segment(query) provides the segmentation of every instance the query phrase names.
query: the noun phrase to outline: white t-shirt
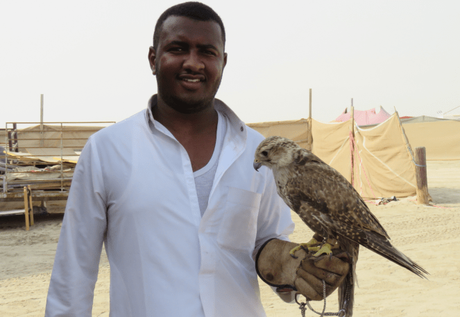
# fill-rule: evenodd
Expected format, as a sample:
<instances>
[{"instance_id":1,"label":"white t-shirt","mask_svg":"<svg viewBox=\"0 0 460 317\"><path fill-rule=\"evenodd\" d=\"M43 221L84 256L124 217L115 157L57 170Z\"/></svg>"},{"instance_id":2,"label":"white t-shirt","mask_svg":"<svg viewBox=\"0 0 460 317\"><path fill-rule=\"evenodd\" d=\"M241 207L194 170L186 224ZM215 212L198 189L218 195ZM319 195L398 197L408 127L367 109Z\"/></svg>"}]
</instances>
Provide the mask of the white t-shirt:
<instances>
[{"instance_id":1,"label":"white t-shirt","mask_svg":"<svg viewBox=\"0 0 460 317\"><path fill-rule=\"evenodd\" d=\"M214 151L212 156L209 162L204 167L199 170L194 172L195 183L201 214L203 216L208 204L209 197L215 175L217 169L218 161L226 131L226 121L224 117L218 111L218 122L216 134L216 141Z\"/></svg>"}]
</instances>

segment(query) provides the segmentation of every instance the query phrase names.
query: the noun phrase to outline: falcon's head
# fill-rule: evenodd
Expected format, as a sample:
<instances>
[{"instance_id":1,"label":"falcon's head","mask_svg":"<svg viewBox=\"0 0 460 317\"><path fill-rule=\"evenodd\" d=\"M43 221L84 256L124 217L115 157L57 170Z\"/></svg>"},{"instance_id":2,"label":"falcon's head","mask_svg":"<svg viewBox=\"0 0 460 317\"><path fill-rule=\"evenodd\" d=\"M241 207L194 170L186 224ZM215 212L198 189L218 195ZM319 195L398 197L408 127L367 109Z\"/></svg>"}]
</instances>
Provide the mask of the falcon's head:
<instances>
[{"instance_id":1,"label":"falcon's head","mask_svg":"<svg viewBox=\"0 0 460 317\"><path fill-rule=\"evenodd\" d=\"M277 136L271 136L262 141L257 148L255 152L255 157L253 165L256 172L263 164L271 169L283 167L288 165L292 163L294 159L294 153L301 147L293 141L289 139L283 137Z\"/></svg>"}]
</instances>

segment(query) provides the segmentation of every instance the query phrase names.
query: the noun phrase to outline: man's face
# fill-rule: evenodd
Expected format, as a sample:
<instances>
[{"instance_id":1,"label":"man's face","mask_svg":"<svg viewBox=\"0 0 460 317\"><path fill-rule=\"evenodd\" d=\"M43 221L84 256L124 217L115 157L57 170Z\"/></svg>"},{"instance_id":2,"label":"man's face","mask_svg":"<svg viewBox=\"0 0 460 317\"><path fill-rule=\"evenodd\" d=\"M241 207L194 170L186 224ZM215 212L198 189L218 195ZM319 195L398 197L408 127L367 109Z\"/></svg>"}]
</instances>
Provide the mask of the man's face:
<instances>
[{"instance_id":1,"label":"man's face","mask_svg":"<svg viewBox=\"0 0 460 317\"><path fill-rule=\"evenodd\" d=\"M227 58L224 48L220 26L215 21L197 21L185 17L171 16L164 21L159 39L158 46L156 51L151 47L149 53L149 59L152 70L157 77L158 93L158 102L163 102L177 111L184 113L195 113L211 106L220 83Z\"/></svg>"}]
</instances>

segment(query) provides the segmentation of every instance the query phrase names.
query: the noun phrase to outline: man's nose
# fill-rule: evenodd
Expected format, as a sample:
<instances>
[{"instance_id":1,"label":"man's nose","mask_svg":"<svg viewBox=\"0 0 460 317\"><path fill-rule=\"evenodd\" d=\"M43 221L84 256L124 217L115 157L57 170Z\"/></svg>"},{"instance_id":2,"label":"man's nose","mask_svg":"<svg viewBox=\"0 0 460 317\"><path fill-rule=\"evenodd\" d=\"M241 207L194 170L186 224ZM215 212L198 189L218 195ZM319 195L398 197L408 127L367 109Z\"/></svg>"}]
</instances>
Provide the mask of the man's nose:
<instances>
[{"instance_id":1,"label":"man's nose","mask_svg":"<svg viewBox=\"0 0 460 317\"><path fill-rule=\"evenodd\" d=\"M204 69L205 66L198 53L192 50L186 57L184 62L183 67L192 71L199 71L203 69Z\"/></svg>"}]
</instances>

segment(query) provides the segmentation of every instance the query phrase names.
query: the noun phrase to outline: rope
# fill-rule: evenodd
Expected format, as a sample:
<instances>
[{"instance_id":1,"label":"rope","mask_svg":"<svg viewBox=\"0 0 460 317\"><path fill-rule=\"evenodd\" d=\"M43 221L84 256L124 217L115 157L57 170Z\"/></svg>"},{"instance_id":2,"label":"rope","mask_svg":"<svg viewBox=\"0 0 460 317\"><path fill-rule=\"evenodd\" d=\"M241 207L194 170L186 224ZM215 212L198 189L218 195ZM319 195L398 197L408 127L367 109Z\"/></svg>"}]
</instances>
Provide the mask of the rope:
<instances>
[{"instance_id":1,"label":"rope","mask_svg":"<svg viewBox=\"0 0 460 317\"><path fill-rule=\"evenodd\" d=\"M351 169L352 173L351 174L351 185L354 186L354 164L353 155L354 149L353 134L351 130L349 134L350 146L350 153L351 165Z\"/></svg>"},{"instance_id":2,"label":"rope","mask_svg":"<svg viewBox=\"0 0 460 317\"><path fill-rule=\"evenodd\" d=\"M405 131L398 113L396 112L399 124L404 137L406 142L406 147L412 158L412 160L415 165L415 166L422 167L426 167L426 165L420 165L415 162L415 158L411 147L408 139L405 133Z\"/></svg>"},{"instance_id":3,"label":"rope","mask_svg":"<svg viewBox=\"0 0 460 317\"><path fill-rule=\"evenodd\" d=\"M371 189L374 198L375 197L376 197L366 172L365 171L363 163L358 151L356 151L360 164L362 171L363 171L367 181L370 189ZM355 148L357 148L356 143L353 136L351 132L350 133L350 142L352 143L352 147ZM353 186L353 183L352 184Z\"/></svg>"},{"instance_id":4,"label":"rope","mask_svg":"<svg viewBox=\"0 0 460 317\"><path fill-rule=\"evenodd\" d=\"M296 299L299 294L296 294L295 299L296 302L299 306L300 311L301 309L301 317L305 317L306 310L307 310L305 306L308 306L309 309L322 317L325 316L334 316L345 317L345 311L344 309L340 309L338 313L325 312L326 308L326 284L324 280L322 280L323 286L323 295L324 303L322 312L320 313L314 310L311 306L308 299L307 300L306 302L298 303L300 302Z\"/></svg>"},{"instance_id":5,"label":"rope","mask_svg":"<svg viewBox=\"0 0 460 317\"><path fill-rule=\"evenodd\" d=\"M413 162L415 166L420 167L428 167L425 165L420 165L416 163L414 159L412 159Z\"/></svg>"}]
</instances>

